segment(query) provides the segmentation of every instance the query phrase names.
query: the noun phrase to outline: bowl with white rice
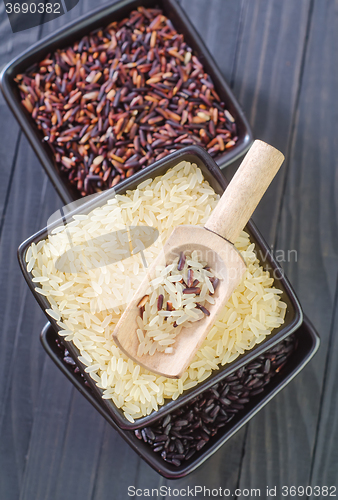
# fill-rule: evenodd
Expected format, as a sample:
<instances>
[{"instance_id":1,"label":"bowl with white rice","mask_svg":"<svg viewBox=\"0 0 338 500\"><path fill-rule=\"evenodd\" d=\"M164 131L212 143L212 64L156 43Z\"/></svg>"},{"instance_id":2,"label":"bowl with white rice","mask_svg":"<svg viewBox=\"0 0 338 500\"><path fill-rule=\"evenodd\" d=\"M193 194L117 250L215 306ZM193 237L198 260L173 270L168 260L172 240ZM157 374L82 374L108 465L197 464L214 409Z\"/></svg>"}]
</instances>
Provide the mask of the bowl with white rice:
<instances>
[{"instance_id":1,"label":"bowl with white rice","mask_svg":"<svg viewBox=\"0 0 338 500\"><path fill-rule=\"evenodd\" d=\"M302 312L298 301L283 271L270 253L268 245L251 221L235 243L247 265L245 276L218 317L203 344L180 379L167 379L146 370L123 354L113 342L112 333L122 313L138 287L150 262L155 258L175 226L182 224L203 225L216 205L227 184L220 170L208 153L198 146L190 146L168 156L139 172L120 188L105 191L46 227L21 244L18 251L20 265L25 278L37 301L71 353L86 379L116 423L122 428L135 429L153 422L191 399L279 342L298 328L302 321Z\"/></svg>"}]
</instances>

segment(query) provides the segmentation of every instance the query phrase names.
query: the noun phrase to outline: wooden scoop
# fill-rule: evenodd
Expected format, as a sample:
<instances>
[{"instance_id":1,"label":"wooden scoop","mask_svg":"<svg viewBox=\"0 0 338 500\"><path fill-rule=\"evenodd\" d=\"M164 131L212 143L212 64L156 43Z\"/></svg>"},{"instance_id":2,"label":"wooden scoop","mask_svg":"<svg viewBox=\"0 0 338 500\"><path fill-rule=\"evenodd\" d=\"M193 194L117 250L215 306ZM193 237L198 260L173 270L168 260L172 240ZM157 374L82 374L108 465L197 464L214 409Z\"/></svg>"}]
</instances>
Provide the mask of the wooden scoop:
<instances>
[{"instance_id":1,"label":"wooden scoop","mask_svg":"<svg viewBox=\"0 0 338 500\"><path fill-rule=\"evenodd\" d=\"M182 225L175 228L158 256L152 264L132 300L121 317L113 333L114 341L124 353L140 365L153 372L171 378L180 378L188 366L210 330L218 314L222 309L239 283L246 269L246 264L233 244L237 239L284 160L283 154L271 146L256 139L204 227ZM189 254L194 250L198 251L198 260L207 262L221 279L214 294L215 302L209 309L211 315L193 323L189 328L183 326L173 345L173 353L156 352L152 355L146 354L141 356L137 354L139 343L136 331L138 327L136 318L140 315L139 301L149 292L150 281L156 277L155 266L168 265L183 252Z\"/></svg>"}]
</instances>

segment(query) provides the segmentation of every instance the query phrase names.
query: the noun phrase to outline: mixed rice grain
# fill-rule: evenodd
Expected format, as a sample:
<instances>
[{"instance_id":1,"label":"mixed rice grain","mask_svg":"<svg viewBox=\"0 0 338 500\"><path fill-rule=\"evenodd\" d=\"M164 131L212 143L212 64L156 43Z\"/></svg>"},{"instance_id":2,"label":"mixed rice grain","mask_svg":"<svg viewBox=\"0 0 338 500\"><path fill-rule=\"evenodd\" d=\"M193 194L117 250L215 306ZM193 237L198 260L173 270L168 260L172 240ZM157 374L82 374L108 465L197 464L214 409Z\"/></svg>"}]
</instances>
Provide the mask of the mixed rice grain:
<instances>
[{"instance_id":1,"label":"mixed rice grain","mask_svg":"<svg viewBox=\"0 0 338 500\"><path fill-rule=\"evenodd\" d=\"M148 293L139 301L140 315L137 319L138 326L137 333L139 343L137 355L142 356L146 354L153 355L157 352L163 352L167 354L173 353L175 349L175 340L181 333L182 328L189 328L194 322L198 321L211 314L206 306L216 303L212 296L220 280L206 263L198 260L198 252L194 251L189 255L185 255L183 251L180 256L173 260L170 264L156 267L154 279L150 280Z\"/></svg>"}]
</instances>

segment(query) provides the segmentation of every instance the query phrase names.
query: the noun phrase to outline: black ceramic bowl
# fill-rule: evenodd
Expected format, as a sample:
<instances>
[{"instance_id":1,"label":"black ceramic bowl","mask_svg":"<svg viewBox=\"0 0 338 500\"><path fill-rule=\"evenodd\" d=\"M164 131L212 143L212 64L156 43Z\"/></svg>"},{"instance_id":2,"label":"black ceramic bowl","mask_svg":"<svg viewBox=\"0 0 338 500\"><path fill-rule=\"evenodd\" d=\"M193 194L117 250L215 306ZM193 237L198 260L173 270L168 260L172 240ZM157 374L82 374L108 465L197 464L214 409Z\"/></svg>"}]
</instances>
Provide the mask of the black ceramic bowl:
<instances>
[{"instance_id":1,"label":"black ceramic bowl","mask_svg":"<svg viewBox=\"0 0 338 500\"><path fill-rule=\"evenodd\" d=\"M262 343L257 345L251 350L241 355L233 362L222 367L203 382L191 389L186 391L175 401L170 400L158 410L131 423L124 417L122 412L109 400L101 400L103 404L121 428L134 429L148 424L177 407L184 404L196 395L220 380L234 370L239 368L283 339L299 327L303 319L301 307L288 281L279 265L270 252L268 246L252 222L249 222L246 228L252 240L256 245L261 264L278 280L278 286L283 292L281 298L287 305L287 309L284 323L281 327L274 329L270 335ZM226 181L219 168L209 154L199 146L191 146L175 152L163 159L137 173L122 185L117 186L116 193L121 194L134 189L144 180L165 174L167 170L183 160L196 164L201 170L205 178L217 193L222 194L227 185ZM113 190L107 190L100 195L89 201L67 215L64 219L60 219L29 238L21 244L18 250L18 256L20 265L25 278L40 307L44 310L50 307L46 298L35 291L31 273L27 273L25 254L32 242L37 242L47 237L50 231L64 223L65 219L70 220L72 216L79 213L86 214L95 208L104 204L113 194ZM84 366L81 362L77 361L79 367L98 396L101 396L102 392L95 384L91 377L84 370ZM80 354L72 342L65 342L74 359ZM47 315L48 319L56 330L60 330L56 322Z\"/></svg>"},{"instance_id":2,"label":"black ceramic bowl","mask_svg":"<svg viewBox=\"0 0 338 500\"><path fill-rule=\"evenodd\" d=\"M83 378L75 375L71 366L64 363L61 350L56 343L57 339L61 340L51 325L47 323L40 336L43 346L54 362L74 385L125 440L151 467L165 477L172 479L179 478L187 475L198 467L214 453L244 425L254 416L301 371L314 355L318 349L320 344L319 336L307 318L304 321L294 334L297 341L296 350L291 354L282 370L272 378L262 393L251 398L243 410L237 413L234 419L217 433L201 451L196 453L192 458L176 467L164 461L158 453L153 452L147 444L136 438L134 432L123 430L118 426L100 400L85 384Z\"/></svg>"},{"instance_id":3,"label":"black ceramic bowl","mask_svg":"<svg viewBox=\"0 0 338 500\"><path fill-rule=\"evenodd\" d=\"M226 166L245 153L252 141L252 133L249 125L240 107L211 55L185 13L175 0L125 0L93 11L34 45L12 61L5 67L0 76L0 86L7 102L25 133L50 179L64 203L68 203L79 198L79 194L70 184L65 174L61 173L57 167L52 151L43 139L43 134L38 129L34 121L21 103L19 92L17 85L14 81L16 75L25 71L35 62L41 60L49 53L66 46L92 31L113 21L123 19L134 9L141 5L148 7L160 7L173 23L178 32L183 34L187 42L201 61L214 82L215 88L236 122L238 130L238 140L235 146L217 158L217 163L221 168Z\"/></svg>"}]
</instances>

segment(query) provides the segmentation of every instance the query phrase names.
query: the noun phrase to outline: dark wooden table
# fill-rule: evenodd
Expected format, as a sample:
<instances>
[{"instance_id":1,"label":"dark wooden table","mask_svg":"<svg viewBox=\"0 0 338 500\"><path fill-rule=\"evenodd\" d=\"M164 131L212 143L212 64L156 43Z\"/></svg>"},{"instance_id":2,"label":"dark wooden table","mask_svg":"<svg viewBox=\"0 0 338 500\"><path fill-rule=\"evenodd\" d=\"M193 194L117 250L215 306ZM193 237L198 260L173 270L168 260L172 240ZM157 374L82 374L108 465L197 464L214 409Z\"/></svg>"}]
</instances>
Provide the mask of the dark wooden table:
<instances>
[{"instance_id":1,"label":"dark wooden table","mask_svg":"<svg viewBox=\"0 0 338 500\"><path fill-rule=\"evenodd\" d=\"M0 100L0 271L1 280L0 301L0 500L87 500L126 499L128 485L144 488L158 488L161 484L177 488L200 485L210 488L261 488L261 497L265 498L266 486L277 486L281 498L281 487L314 485L338 486L338 345L336 309L338 297L337 288L338 253L337 195L338 181L336 165L338 154L337 126L338 116L338 5L336 0L182 0L182 4L211 51L249 119L256 137L271 143L285 153L287 161L253 217L273 250L297 250L297 257L282 263L298 295L304 310L320 333L322 342L320 351L303 372L245 427L200 468L185 479L174 481L165 480L144 463L63 376L44 352L39 341L39 334L46 320L24 281L17 262L16 249L21 241L44 226L49 215L62 205L1 95ZM80 0L78 6L60 19L13 35L4 12L4 4L0 3L0 66L46 35L95 6L90 0ZM230 166L225 175L230 176L234 169Z\"/></svg>"}]
</instances>

